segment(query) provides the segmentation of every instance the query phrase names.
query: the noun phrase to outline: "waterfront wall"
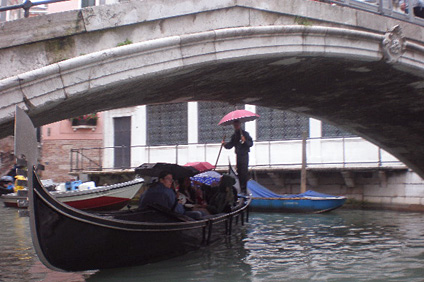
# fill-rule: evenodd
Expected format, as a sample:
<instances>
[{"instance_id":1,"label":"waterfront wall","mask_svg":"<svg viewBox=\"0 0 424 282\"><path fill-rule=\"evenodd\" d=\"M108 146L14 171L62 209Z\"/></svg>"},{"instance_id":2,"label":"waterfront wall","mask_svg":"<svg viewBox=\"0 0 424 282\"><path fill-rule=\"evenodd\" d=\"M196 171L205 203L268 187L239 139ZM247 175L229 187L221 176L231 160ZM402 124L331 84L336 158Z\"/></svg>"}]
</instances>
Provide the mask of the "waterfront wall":
<instances>
[{"instance_id":1,"label":"waterfront wall","mask_svg":"<svg viewBox=\"0 0 424 282\"><path fill-rule=\"evenodd\" d=\"M407 169L377 169L325 170L311 170L307 171L308 179L307 189L311 189L323 193L344 196L348 198L347 206L352 206L358 208L392 209L410 211L424 211L424 180L415 173ZM281 170L272 172L258 172L251 174L257 181L271 190L280 194L295 194L300 193L300 171L285 171Z\"/></svg>"}]
</instances>

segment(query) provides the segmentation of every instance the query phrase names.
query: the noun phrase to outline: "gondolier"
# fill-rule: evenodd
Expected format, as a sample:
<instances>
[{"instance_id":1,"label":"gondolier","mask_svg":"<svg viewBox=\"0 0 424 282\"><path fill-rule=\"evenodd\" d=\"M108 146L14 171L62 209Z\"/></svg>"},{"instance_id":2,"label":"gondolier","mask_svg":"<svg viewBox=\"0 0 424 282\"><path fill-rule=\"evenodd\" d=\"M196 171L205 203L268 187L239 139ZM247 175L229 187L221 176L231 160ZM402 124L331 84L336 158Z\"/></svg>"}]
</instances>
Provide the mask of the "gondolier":
<instances>
[{"instance_id":1,"label":"gondolier","mask_svg":"<svg viewBox=\"0 0 424 282\"><path fill-rule=\"evenodd\" d=\"M248 173L249 155L250 149L253 145L253 141L248 132L242 129L241 128L241 123L238 119L233 121L233 126L235 131L231 137L229 142L222 141L223 146L227 149L235 148L236 157L237 165L237 171L240 183L240 188L242 193L246 193L246 190L248 178Z\"/></svg>"}]
</instances>

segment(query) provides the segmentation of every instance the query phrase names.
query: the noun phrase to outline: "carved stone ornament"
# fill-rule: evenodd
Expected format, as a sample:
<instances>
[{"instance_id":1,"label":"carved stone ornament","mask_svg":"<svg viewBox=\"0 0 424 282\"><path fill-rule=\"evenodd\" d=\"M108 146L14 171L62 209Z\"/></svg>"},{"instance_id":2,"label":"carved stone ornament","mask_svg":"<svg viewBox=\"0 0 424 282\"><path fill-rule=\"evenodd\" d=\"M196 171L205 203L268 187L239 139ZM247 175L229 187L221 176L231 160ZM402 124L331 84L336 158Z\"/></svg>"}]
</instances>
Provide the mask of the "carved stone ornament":
<instances>
[{"instance_id":1,"label":"carved stone ornament","mask_svg":"<svg viewBox=\"0 0 424 282\"><path fill-rule=\"evenodd\" d=\"M382 43L383 49L384 57L388 63L395 63L399 58L405 51L406 47L404 46L406 45L404 37L403 37L401 28L398 24L389 31L385 33L384 38Z\"/></svg>"}]
</instances>

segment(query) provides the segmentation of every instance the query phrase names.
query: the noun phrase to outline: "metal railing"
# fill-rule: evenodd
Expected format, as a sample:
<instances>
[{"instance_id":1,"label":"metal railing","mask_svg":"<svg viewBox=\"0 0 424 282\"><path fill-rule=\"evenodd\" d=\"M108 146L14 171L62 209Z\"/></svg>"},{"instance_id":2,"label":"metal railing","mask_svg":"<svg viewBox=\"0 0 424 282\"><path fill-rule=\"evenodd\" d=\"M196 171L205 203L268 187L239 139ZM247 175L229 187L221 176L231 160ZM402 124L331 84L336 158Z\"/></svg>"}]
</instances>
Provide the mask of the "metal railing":
<instances>
[{"instance_id":1,"label":"metal railing","mask_svg":"<svg viewBox=\"0 0 424 282\"><path fill-rule=\"evenodd\" d=\"M29 0L27 0L22 3L22 4L0 7L0 12L17 9L23 9L24 11L24 17L27 18L29 17L30 11L29 11L33 6L49 4L59 2L66 1L70 1L68 0L51 0L39 1L33 2Z\"/></svg>"},{"instance_id":2,"label":"metal railing","mask_svg":"<svg viewBox=\"0 0 424 282\"><path fill-rule=\"evenodd\" d=\"M409 12L402 12L398 6L400 2L399 0L363 0L365 1L357 0L324 0L323 2L328 3L333 5L337 5L344 6L377 14L400 20L405 21L424 26L424 19L414 16L413 9L409 8ZM406 5L407 7L412 7L411 3L415 2L411 0L405 0Z\"/></svg>"},{"instance_id":3,"label":"metal railing","mask_svg":"<svg viewBox=\"0 0 424 282\"><path fill-rule=\"evenodd\" d=\"M359 150L352 142L360 141L360 147L368 142L358 137L321 138L310 138L306 140L310 143L316 140L333 144L337 144L338 150L335 154L337 160L314 161L314 157L308 158L307 165L310 168L340 168L373 167L377 168L386 167L394 167L407 168L403 163L392 157L383 157L385 151L378 147L373 147L367 150L376 156L372 158L363 153L364 157L358 156L354 153L350 153L349 150ZM136 145L130 147L130 158L138 161L137 166L143 163L162 162L184 164L190 161L190 148L195 151L196 157L195 161L208 161L215 164L217 154L220 144L202 143L195 143L191 144L162 146ZM70 158L70 162L71 172L134 169L136 166L113 165L115 154L118 152L122 159L118 162L124 165L124 152L129 148L124 146L112 146L110 147L102 147L71 149ZM290 144L298 147L301 140L285 140L281 141L256 141L255 146L252 153L250 169L267 169L290 168L296 169L301 167L301 159L296 157L296 160L284 160L284 151L292 150ZM223 157L220 165L219 163L217 169L226 169L228 165Z\"/></svg>"},{"instance_id":4,"label":"metal railing","mask_svg":"<svg viewBox=\"0 0 424 282\"><path fill-rule=\"evenodd\" d=\"M401 1L395 0L366 0L362 1L358 0L322 0L319 2L322 2L334 5L339 5L361 10L390 17L424 26L424 19L419 18L414 16L412 9L413 8L409 8L409 13L402 12L397 8L397 4ZM28 17L30 8L37 5L41 5L64 1L69 1L67 0L49 0L34 2L27 0L21 4L3 7L0 7L0 12L16 9L24 9L25 13L24 12L25 17ZM405 0L405 2L408 7L412 7L412 0Z\"/></svg>"}]
</instances>

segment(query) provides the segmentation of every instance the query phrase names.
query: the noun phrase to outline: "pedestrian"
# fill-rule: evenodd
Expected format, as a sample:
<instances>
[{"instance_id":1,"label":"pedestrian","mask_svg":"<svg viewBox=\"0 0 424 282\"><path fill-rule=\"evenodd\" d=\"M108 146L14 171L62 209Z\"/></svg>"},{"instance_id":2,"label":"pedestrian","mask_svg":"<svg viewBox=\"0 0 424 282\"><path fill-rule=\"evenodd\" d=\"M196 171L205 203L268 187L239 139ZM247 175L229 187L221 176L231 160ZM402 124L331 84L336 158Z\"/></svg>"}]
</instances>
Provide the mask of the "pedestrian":
<instances>
[{"instance_id":1,"label":"pedestrian","mask_svg":"<svg viewBox=\"0 0 424 282\"><path fill-rule=\"evenodd\" d=\"M247 190L248 173L249 155L250 149L253 145L253 141L248 132L242 129L240 120L234 120L233 125L235 131L232 135L230 141L226 143L224 139L222 142L223 146L227 149L235 148L236 159L237 163L237 170L238 176L240 183L240 188L242 193L246 194Z\"/></svg>"},{"instance_id":2,"label":"pedestrian","mask_svg":"<svg viewBox=\"0 0 424 282\"><path fill-rule=\"evenodd\" d=\"M421 18L424 18L424 0L409 0L410 3L413 8L414 15ZM400 2L400 6L401 10L405 12L405 13L409 13L408 1L402 0Z\"/></svg>"}]
</instances>

